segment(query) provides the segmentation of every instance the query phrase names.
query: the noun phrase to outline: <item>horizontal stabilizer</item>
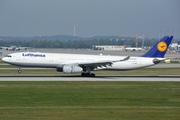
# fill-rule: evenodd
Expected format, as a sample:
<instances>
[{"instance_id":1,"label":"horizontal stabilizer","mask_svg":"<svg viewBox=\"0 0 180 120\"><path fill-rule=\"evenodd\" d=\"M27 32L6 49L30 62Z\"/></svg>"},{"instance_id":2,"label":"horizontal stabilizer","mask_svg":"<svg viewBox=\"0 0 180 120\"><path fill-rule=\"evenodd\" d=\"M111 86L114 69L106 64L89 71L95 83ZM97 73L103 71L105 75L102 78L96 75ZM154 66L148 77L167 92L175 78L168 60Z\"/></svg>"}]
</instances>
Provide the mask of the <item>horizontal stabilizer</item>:
<instances>
[{"instance_id":1,"label":"horizontal stabilizer","mask_svg":"<svg viewBox=\"0 0 180 120\"><path fill-rule=\"evenodd\" d=\"M162 61L168 60L165 58L160 60L155 58L154 60L153 58L153 63L156 64L160 63Z\"/></svg>"}]
</instances>

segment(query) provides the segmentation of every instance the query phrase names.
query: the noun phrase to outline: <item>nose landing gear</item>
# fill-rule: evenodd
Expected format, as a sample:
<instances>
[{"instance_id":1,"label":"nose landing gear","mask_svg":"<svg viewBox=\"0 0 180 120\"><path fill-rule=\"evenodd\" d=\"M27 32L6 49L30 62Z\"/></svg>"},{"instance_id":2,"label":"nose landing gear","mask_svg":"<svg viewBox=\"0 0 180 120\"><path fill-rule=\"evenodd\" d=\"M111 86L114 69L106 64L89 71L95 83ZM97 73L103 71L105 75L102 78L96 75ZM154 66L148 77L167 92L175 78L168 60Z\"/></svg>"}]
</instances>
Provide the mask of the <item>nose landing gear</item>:
<instances>
[{"instance_id":1,"label":"nose landing gear","mask_svg":"<svg viewBox=\"0 0 180 120\"><path fill-rule=\"evenodd\" d=\"M22 73L21 68L22 67L17 67L19 68L18 73Z\"/></svg>"}]
</instances>

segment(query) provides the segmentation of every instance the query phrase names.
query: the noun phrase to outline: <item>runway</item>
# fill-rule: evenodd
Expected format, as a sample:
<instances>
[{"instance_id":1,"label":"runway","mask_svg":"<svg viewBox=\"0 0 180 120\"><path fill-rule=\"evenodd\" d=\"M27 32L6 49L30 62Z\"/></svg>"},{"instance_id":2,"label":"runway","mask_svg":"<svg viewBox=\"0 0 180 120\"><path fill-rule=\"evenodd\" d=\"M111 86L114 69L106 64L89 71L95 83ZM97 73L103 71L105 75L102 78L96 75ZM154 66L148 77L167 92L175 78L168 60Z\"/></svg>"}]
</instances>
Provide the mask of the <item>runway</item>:
<instances>
[{"instance_id":1,"label":"runway","mask_svg":"<svg viewBox=\"0 0 180 120\"><path fill-rule=\"evenodd\" d=\"M74 75L70 76L64 75L1 75L0 77L0 81L180 81L180 75L175 75L177 76L171 75L157 75L153 76L141 75L129 75L125 76L119 75L98 75L95 77L82 77L79 75Z\"/></svg>"}]
</instances>

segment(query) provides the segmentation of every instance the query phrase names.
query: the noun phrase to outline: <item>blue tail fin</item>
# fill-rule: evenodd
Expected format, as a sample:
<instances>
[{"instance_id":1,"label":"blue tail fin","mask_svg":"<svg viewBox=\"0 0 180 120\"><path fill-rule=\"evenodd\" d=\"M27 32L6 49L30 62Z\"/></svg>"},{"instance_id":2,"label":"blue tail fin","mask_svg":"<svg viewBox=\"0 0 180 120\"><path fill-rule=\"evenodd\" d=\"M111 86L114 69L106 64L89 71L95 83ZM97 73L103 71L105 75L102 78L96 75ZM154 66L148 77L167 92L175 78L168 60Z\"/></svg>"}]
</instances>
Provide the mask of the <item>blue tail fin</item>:
<instances>
[{"instance_id":1,"label":"blue tail fin","mask_svg":"<svg viewBox=\"0 0 180 120\"><path fill-rule=\"evenodd\" d=\"M164 36L155 46L146 53L143 55L139 57L158 57L163 58L168 48L168 47L172 40L173 36Z\"/></svg>"}]
</instances>

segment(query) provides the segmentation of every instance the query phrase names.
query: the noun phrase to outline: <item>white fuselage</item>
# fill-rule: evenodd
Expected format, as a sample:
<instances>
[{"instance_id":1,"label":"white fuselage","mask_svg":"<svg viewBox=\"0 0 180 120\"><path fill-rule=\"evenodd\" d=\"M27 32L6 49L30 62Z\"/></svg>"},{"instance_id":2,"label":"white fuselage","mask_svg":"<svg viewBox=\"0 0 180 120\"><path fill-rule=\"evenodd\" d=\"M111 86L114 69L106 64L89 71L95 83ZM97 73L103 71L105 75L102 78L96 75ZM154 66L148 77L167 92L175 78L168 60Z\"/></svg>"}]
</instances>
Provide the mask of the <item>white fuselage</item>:
<instances>
[{"instance_id":1,"label":"white fuselage","mask_svg":"<svg viewBox=\"0 0 180 120\"><path fill-rule=\"evenodd\" d=\"M35 67L55 68L59 68L67 64L76 64L85 63L98 62L106 60L112 61L119 60L125 58L125 56L121 56L99 55L93 55L75 54L69 54L51 53L47 53L29 52L20 52L18 53L14 53L7 55L10 57L4 57L3 60L4 61L7 63L18 66ZM141 68L150 66L154 65L153 60L155 58L139 57L130 57L129 59L125 61L113 62L114 63L110 66L98 67L93 70L100 70L104 69L113 70L128 70Z\"/></svg>"}]
</instances>

